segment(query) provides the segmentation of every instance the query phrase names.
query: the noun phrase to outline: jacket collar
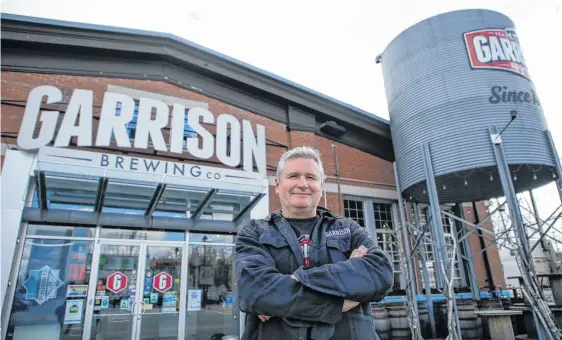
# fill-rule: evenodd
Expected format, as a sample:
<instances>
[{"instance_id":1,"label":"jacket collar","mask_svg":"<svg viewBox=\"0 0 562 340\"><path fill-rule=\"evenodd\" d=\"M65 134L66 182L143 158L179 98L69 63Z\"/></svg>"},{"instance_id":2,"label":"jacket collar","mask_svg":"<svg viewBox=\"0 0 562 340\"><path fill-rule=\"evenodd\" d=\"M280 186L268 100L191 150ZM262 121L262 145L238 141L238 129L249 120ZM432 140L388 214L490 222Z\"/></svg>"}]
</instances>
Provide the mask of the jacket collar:
<instances>
[{"instance_id":1,"label":"jacket collar","mask_svg":"<svg viewBox=\"0 0 562 340\"><path fill-rule=\"evenodd\" d=\"M267 216L264 220L269 223L273 222L275 224L279 223L283 217L281 208ZM316 210L317 214L321 218L328 217L335 218L340 217L329 210L323 207L318 206Z\"/></svg>"}]
</instances>

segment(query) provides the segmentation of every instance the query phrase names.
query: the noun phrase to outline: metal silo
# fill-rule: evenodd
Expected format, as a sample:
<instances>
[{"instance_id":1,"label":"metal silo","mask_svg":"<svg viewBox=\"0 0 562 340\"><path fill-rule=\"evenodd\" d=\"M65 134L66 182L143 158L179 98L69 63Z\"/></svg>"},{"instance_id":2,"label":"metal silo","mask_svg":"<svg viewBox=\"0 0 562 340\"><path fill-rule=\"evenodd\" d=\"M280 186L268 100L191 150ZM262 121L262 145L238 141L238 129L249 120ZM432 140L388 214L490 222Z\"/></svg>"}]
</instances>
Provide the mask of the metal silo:
<instances>
[{"instance_id":1,"label":"metal silo","mask_svg":"<svg viewBox=\"0 0 562 340\"><path fill-rule=\"evenodd\" d=\"M473 299L480 299L480 290L473 267L468 234L477 231L485 255L483 230L491 234L490 242L496 242L495 234L482 228L479 221L474 224L464 219L462 202L479 201L504 195L510 212L509 238L521 271L525 296L533 307L532 311L537 329L547 339L562 339L562 333L555 324L553 315L540 290L533 261L529 261L532 249L527 232L531 233L530 226L523 221L516 193L532 189L557 179L561 199L562 171L543 113L540 101L529 74L513 22L501 13L485 10L463 10L438 15L413 25L395 38L377 59L382 65L396 160L394 164L397 190L406 200L412 201L413 224L407 220L404 201L400 200L398 207L406 259L413 259L411 245L420 256L432 334L436 335L433 305L424 252L419 250L420 243L428 241L433 251L436 285L451 302L455 318L452 338L461 333L458 311L452 290L455 273L444 269L456 260L466 259ZM418 202L428 203L427 214L431 219L422 230ZM445 240L443 216L456 219L450 230L452 236ZM407 293L412 301L413 312L417 315L416 288L410 284ZM455 215L441 210L441 203L455 203ZM407 260L407 276L413 278L414 266L412 260ZM414 231L415 242L410 243L408 228ZM537 219L537 232L544 238L541 228ZM464 257L459 250L462 246Z\"/></svg>"},{"instance_id":2,"label":"metal silo","mask_svg":"<svg viewBox=\"0 0 562 340\"><path fill-rule=\"evenodd\" d=\"M403 197L421 202L428 202L421 144L427 142L429 149L440 203L481 200L503 195L490 138L490 126L500 130L511 121L510 111L517 111L517 117L502 134L504 152L517 193L553 181L556 171L545 120L537 92L529 75L513 22L502 14L487 10L462 10L438 15L418 23L398 35L381 54L382 67L388 103L392 136Z\"/></svg>"}]
</instances>

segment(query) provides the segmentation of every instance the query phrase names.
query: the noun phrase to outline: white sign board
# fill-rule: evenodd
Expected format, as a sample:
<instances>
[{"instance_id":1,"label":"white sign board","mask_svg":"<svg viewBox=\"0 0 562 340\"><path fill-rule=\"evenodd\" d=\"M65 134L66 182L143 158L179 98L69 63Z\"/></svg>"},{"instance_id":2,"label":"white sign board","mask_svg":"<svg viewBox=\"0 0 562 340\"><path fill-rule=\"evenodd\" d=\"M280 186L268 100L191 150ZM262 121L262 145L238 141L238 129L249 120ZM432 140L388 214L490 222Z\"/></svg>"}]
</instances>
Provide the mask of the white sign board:
<instances>
[{"instance_id":1,"label":"white sign board","mask_svg":"<svg viewBox=\"0 0 562 340\"><path fill-rule=\"evenodd\" d=\"M187 309L189 311L197 311L201 310L202 292L203 291L199 289L197 290L188 290L188 294Z\"/></svg>"}]
</instances>

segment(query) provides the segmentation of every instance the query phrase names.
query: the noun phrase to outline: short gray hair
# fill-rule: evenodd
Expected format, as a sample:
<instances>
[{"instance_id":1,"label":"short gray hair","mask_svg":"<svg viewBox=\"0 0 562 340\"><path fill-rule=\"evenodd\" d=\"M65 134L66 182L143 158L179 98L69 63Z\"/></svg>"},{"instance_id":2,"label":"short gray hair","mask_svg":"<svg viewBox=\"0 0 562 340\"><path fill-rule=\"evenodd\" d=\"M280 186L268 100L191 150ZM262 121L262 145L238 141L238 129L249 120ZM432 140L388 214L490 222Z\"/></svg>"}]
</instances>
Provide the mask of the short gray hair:
<instances>
[{"instance_id":1,"label":"short gray hair","mask_svg":"<svg viewBox=\"0 0 562 340\"><path fill-rule=\"evenodd\" d=\"M301 158L310 159L315 161L319 167L321 179L324 180L324 174L322 162L318 150L311 147L305 146L300 146L286 152L282 155L278 164L276 176L277 180L280 180L280 177L286 162L291 159Z\"/></svg>"}]
</instances>

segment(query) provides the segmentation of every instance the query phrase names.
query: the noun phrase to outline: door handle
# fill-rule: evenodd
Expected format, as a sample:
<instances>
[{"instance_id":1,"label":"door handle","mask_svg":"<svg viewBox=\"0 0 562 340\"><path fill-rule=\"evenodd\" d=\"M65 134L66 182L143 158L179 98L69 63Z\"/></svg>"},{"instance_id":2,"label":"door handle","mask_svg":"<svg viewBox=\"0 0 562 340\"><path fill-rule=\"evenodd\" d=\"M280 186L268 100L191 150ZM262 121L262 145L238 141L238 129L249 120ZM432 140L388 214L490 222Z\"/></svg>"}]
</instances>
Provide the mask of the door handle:
<instances>
[{"instance_id":1,"label":"door handle","mask_svg":"<svg viewBox=\"0 0 562 340\"><path fill-rule=\"evenodd\" d=\"M146 303L143 301L142 304L141 313L139 314L145 314L146 311L145 306Z\"/></svg>"},{"instance_id":2,"label":"door handle","mask_svg":"<svg viewBox=\"0 0 562 340\"><path fill-rule=\"evenodd\" d=\"M135 315L135 305L138 303L133 301L131 304L131 308L130 308L132 316L133 315Z\"/></svg>"}]
</instances>

